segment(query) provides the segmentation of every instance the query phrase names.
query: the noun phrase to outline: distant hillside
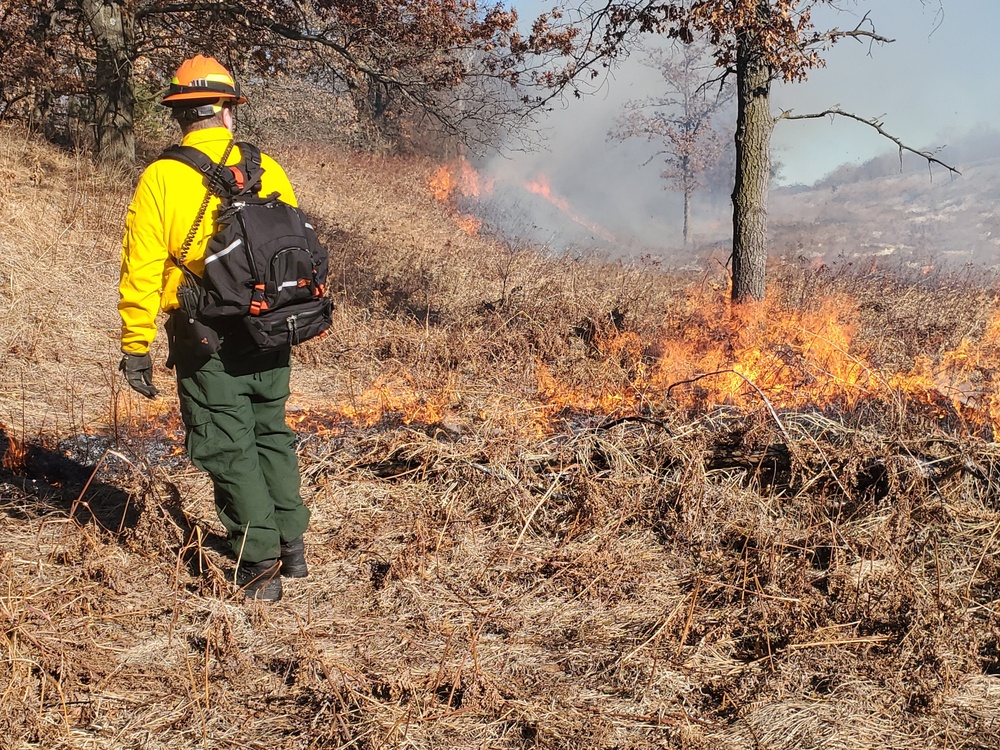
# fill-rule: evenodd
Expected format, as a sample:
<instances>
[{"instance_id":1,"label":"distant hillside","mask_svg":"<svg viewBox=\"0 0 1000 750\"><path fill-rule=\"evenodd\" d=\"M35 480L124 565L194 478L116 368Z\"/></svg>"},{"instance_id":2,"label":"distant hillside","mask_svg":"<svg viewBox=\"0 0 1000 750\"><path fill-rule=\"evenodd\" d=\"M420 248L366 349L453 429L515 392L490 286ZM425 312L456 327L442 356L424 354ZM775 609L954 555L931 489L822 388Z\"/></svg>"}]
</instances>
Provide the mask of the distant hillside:
<instances>
[{"instance_id":1,"label":"distant hillside","mask_svg":"<svg viewBox=\"0 0 1000 750\"><path fill-rule=\"evenodd\" d=\"M936 155L960 171L959 176L914 154L891 151L864 163L843 165L814 185L794 185L771 189L769 200L769 251L775 257L838 260L882 259L883 263L920 266L973 264L992 268L1000 234L995 205L1000 194L1000 133L981 129L949 144ZM697 194L692 212L693 249L682 247L682 196L634 164L622 164L604 179L580 165L564 165L549 175L539 171L530 178L499 160L478 165L482 190L459 196L459 209L476 217L487 229L512 242L539 245L571 257L589 249L611 257L633 258L653 256L672 268L702 269L710 257L728 257L732 228L731 205L727 191Z\"/></svg>"},{"instance_id":2,"label":"distant hillside","mask_svg":"<svg viewBox=\"0 0 1000 750\"><path fill-rule=\"evenodd\" d=\"M904 153L901 166L900 154L887 143L888 148L885 153L860 164L844 164L815 183L814 187L839 187L849 184L896 176L901 173L922 172L926 175L926 161L911 153ZM973 167L993 164L1000 156L1000 131L992 129L977 129L949 143L923 146L922 150L930 153L964 173Z\"/></svg>"},{"instance_id":3,"label":"distant hillside","mask_svg":"<svg viewBox=\"0 0 1000 750\"><path fill-rule=\"evenodd\" d=\"M997 265L997 248L1000 243L1000 133L983 131L968 136L942 152L939 156L962 173L956 177L940 166L929 167L921 158L906 152L901 163L897 153L888 153L861 165L844 165L813 186L793 186L772 190L770 205L771 250L774 255L800 255L811 258L882 258L904 264L931 265L970 263L992 268Z\"/></svg>"}]
</instances>

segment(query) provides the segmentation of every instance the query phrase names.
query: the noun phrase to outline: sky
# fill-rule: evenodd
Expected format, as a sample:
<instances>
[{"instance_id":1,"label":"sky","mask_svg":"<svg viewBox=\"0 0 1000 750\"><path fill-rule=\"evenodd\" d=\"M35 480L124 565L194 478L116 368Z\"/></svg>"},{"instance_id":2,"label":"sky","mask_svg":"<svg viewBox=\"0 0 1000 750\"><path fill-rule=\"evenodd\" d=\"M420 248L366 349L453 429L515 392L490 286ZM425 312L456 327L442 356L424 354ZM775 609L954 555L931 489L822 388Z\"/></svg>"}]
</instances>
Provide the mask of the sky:
<instances>
[{"instance_id":1,"label":"sky","mask_svg":"<svg viewBox=\"0 0 1000 750\"><path fill-rule=\"evenodd\" d=\"M791 109L798 113L820 111L834 104L863 116L883 118L886 129L913 147L945 147L941 154L946 157L948 141L981 125L996 125L1000 111L1000 36L1000 3L996 0L944 0L940 5L934 0L923 5L917 0L881 0L846 4L851 12L817 15L817 25L827 16L842 29L869 11L879 33L896 41L872 48L848 39L835 46L827 55L827 67L813 72L805 83L776 86L773 95L773 110ZM867 126L838 118L834 121L820 120L778 123L773 143L777 156L784 163L784 181L812 183L845 162L861 162L895 147Z\"/></svg>"},{"instance_id":2,"label":"sky","mask_svg":"<svg viewBox=\"0 0 1000 750\"><path fill-rule=\"evenodd\" d=\"M865 117L884 116L885 127L910 145L918 147L947 145L948 138L975 129L976 125L996 123L1000 113L1000 0L883 0L843 0L841 13L821 8L813 15L817 28L854 28L868 11L878 33L895 40L892 44L871 46L851 40L843 40L826 53L827 67L813 71L805 83L774 85L771 106L775 114L786 108L802 114L837 105ZM779 123L772 142L776 157L784 163L784 181L812 183L845 162L860 162L894 147L863 124L837 119ZM541 123L546 135L542 148L558 155L573 149L593 127L605 133L623 102L656 93L658 76L641 64L642 53L638 53L612 71L605 85L594 95L557 104ZM524 20L532 18L547 4L534 0L513 3Z\"/></svg>"},{"instance_id":3,"label":"sky","mask_svg":"<svg viewBox=\"0 0 1000 750\"><path fill-rule=\"evenodd\" d=\"M772 89L772 112L790 109L800 115L837 105L862 117L882 119L885 129L916 149L943 147L938 156L947 161L947 144L964 134L1000 122L1000 0L852 0L842 0L840 14L827 9L813 14L818 28L854 28L868 11L878 33L895 40L892 44L870 46L848 38L825 53L827 67L812 71L805 83L777 84ZM625 102L657 94L660 74L643 64L641 50L613 69L597 93L556 103L552 111L539 122L540 148L527 152L510 151L480 164L492 176L524 183L543 173L550 177L553 190L596 222L648 227L652 235L661 230L655 225L665 196L655 160L655 146L637 138L619 144L607 136ZM875 156L895 151L895 146L866 125L843 118L779 122L772 139L772 157L783 164L779 184L811 184L845 163L862 163ZM523 21L534 17L546 4L538 0L513 1ZM906 157L909 164L924 166L917 157Z\"/></svg>"}]
</instances>

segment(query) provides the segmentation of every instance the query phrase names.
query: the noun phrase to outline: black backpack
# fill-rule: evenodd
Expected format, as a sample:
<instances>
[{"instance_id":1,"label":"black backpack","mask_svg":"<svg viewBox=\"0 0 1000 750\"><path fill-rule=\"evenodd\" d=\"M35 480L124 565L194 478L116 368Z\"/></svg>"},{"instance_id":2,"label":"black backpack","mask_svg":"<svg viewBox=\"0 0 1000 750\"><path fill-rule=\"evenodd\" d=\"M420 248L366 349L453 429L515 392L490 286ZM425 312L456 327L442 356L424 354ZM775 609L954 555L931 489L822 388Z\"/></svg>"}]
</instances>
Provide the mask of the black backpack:
<instances>
[{"instance_id":1,"label":"black backpack","mask_svg":"<svg viewBox=\"0 0 1000 750\"><path fill-rule=\"evenodd\" d=\"M177 259L186 277L178 292L183 310L191 317L210 325L227 320L242 319L257 348L266 351L295 345L325 333L332 323L332 305L325 292L329 263L328 254L303 212L279 199L277 192L261 197L261 153L255 146L240 142L241 161L237 165L223 166L232 148L232 142L218 165L194 146L171 146L161 156L186 163L204 175L207 188L221 199L214 235L210 238L205 255L205 271L199 278L184 265L187 252L208 207L208 193Z\"/></svg>"}]
</instances>

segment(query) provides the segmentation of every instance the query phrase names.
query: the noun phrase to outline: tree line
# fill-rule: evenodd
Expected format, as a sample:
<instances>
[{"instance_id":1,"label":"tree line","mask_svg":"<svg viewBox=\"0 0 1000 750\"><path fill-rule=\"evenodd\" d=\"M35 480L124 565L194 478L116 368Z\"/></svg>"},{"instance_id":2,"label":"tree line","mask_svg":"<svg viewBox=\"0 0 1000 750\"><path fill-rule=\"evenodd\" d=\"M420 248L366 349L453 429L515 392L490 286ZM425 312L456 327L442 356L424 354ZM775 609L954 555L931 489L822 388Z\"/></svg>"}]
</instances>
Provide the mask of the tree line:
<instances>
[{"instance_id":1,"label":"tree line","mask_svg":"<svg viewBox=\"0 0 1000 750\"><path fill-rule=\"evenodd\" d=\"M512 94L513 88L534 78L525 57L529 50L540 60L566 46L573 32L565 29L552 36L539 26L527 38L518 33L516 12L498 5L483 9L473 0L403 0L393 3L365 0L29 0L25 4L5 3L0 15L0 119L25 118L49 133L59 129L53 119L70 106L82 121L93 129L96 158L105 162L134 161L137 91L160 91L180 60L195 53L211 55L248 80L286 73L348 94L360 116L389 138L393 137L393 123L405 114L420 116L448 132L474 138L492 137L529 103L524 94Z\"/></svg>"}]
</instances>

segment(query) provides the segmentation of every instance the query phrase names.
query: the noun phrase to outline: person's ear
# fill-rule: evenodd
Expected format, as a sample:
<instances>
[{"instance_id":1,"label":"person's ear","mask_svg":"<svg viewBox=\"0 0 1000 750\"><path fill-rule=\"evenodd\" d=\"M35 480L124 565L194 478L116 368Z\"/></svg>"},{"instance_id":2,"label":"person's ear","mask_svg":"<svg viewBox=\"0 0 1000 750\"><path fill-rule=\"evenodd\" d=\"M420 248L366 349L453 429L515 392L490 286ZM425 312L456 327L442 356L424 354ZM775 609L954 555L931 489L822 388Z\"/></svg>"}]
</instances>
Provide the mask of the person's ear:
<instances>
[{"instance_id":1,"label":"person's ear","mask_svg":"<svg viewBox=\"0 0 1000 750\"><path fill-rule=\"evenodd\" d=\"M234 119L233 112L231 107L223 107L222 116L224 126L232 133L234 132Z\"/></svg>"}]
</instances>

